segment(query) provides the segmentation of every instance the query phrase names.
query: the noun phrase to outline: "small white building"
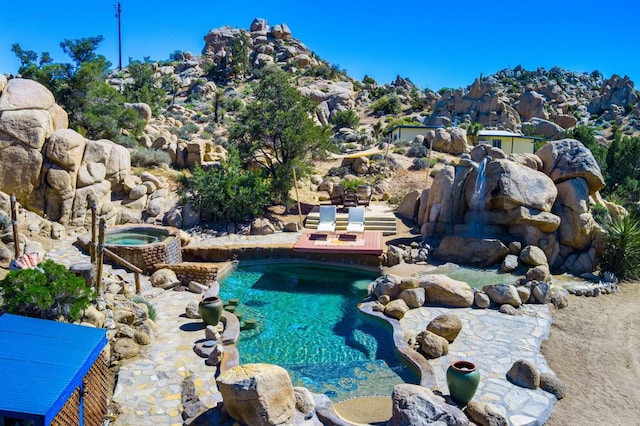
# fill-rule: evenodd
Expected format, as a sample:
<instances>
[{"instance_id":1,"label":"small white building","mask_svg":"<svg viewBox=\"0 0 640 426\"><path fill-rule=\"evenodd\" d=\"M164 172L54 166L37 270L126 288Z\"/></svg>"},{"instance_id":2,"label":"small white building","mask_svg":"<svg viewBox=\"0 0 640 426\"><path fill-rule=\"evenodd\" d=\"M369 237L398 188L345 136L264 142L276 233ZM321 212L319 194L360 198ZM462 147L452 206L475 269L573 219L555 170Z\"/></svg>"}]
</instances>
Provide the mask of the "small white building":
<instances>
[{"instance_id":1,"label":"small white building","mask_svg":"<svg viewBox=\"0 0 640 426\"><path fill-rule=\"evenodd\" d=\"M526 136L508 131L500 130L481 130L477 132L476 144L487 144L502 149L506 154L517 153L535 153L535 143L542 140L542 138Z\"/></svg>"},{"instance_id":2,"label":"small white building","mask_svg":"<svg viewBox=\"0 0 640 426\"><path fill-rule=\"evenodd\" d=\"M426 136L427 131L431 130L435 130L439 128L443 128L443 126L436 126L414 125L396 125L387 131L386 133L389 137L389 141L392 143L409 142L413 141L414 138L419 135Z\"/></svg>"}]
</instances>

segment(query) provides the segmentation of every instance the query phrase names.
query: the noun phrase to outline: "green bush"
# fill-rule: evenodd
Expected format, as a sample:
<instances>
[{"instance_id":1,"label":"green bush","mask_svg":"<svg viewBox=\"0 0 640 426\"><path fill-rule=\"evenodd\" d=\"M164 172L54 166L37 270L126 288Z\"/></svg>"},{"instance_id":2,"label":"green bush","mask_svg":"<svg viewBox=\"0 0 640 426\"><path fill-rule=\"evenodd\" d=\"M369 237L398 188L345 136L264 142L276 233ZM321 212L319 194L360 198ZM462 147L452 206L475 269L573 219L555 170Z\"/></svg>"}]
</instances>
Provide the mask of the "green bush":
<instances>
[{"instance_id":1,"label":"green bush","mask_svg":"<svg viewBox=\"0 0 640 426\"><path fill-rule=\"evenodd\" d=\"M343 176L349 173L350 172L350 168L345 166L346 167L331 167L327 173L327 176Z\"/></svg>"},{"instance_id":2,"label":"green bush","mask_svg":"<svg viewBox=\"0 0 640 426\"><path fill-rule=\"evenodd\" d=\"M412 143L410 148L407 153L407 156L412 157L416 157L417 159L422 158L427 156L427 148L424 144L420 143ZM415 160L414 163L415 165Z\"/></svg>"},{"instance_id":3,"label":"green bush","mask_svg":"<svg viewBox=\"0 0 640 426\"><path fill-rule=\"evenodd\" d=\"M351 179L349 180L345 179L341 179L339 183L345 187L345 189L357 189L358 187L359 186L368 184L366 180L363 178L354 178L356 179Z\"/></svg>"},{"instance_id":4,"label":"green bush","mask_svg":"<svg viewBox=\"0 0 640 426\"><path fill-rule=\"evenodd\" d=\"M213 167L207 170L198 167L194 170L193 175L188 181L189 190L185 196L199 209L201 217L206 220L228 220L239 222L254 216L263 214L268 203L270 195L268 181L264 178L261 170L247 170L242 168L237 150L234 146L230 146L228 153L228 159L222 163L220 167Z\"/></svg>"},{"instance_id":5,"label":"green bush","mask_svg":"<svg viewBox=\"0 0 640 426\"><path fill-rule=\"evenodd\" d=\"M336 128L341 128L345 127L349 128L354 129L359 125L360 121L359 115L352 110L347 110L343 111L338 111L332 121Z\"/></svg>"},{"instance_id":6,"label":"green bush","mask_svg":"<svg viewBox=\"0 0 640 426\"><path fill-rule=\"evenodd\" d=\"M380 115L393 114L397 114L401 113L402 105L399 97L395 95L385 95L372 104L371 108L374 114Z\"/></svg>"},{"instance_id":7,"label":"green bush","mask_svg":"<svg viewBox=\"0 0 640 426\"><path fill-rule=\"evenodd\" d=\"M171 165L171 160L167 152L146 147L138 146L131 150L130 153L131 165L135 167L150 167L159 166L163 164Z\"/></svg>"},{"instance_id":8,"label":"green bush","mask_svg":"<svg viewBox=\"0 0 640 426\"><path fill-rule=\"evenodd\" d=\"M601 204L597 204L592 206L590 210L593 217L596 222L601 225L606 225L611 219L611 217L607 208L607 207Z\"/></svg>"},{"instance_id":9,"label":"green bush","mask_svg":"<svg viewBox=\"0 0 640 426\"><path fill-rule=\"evenodd\" d=\"M605 241L605 249L602 259L601 270L614 272L620 280L634 280L640 277L640 223L636 217L632 217L629 215L622 218L617 218L606 224L604 228L606 232Z\"/></svg>"},{"instance_id":10,"label":"green bush","mask_svg":"<svg viewBox=\"0 0 640 426\"><path fill-rule=\"evenodd\" d=\"M178 136L183 139L187 140L191 140L192 139L192 135L198 132L199 128L195 123L189 122L182 127L178 130Z\"/></svg>"},{"instance_id":11,"label":"green bush","mask_svg":"<svg viewBox=\"0 0 640 426\"><path fill-rule=\"evenodd\" d=\"M425 158L414 158L413 163L412 161L412 166L414 170L422 170L426 169L428 162L429 161Z\"/></svg>"},{"instance_id":12,"label":"green bush","mask_svg":"<svg viewBox=\"0 0 640 426\"><path fill-rule=\"evenodd\" d=\"M38 264L38 268L12 271L0 282L0 287L3 292L3 310L9 313L33 317L58 320L61 316L68 321L75 321L80 318L82 310L86 308L94 297L94 291L87 287L84 280L71 272L64 266L56 263L50 259Z\"/></svg>"},{"instance_id":13,"label":"green bush","mask_svg":"<svg viewBox=\"0 0 640 426\"><path fill-rule=\"evenodd\" d=\"M153 321L155 321L157 314L156 310L153 304L141 296L136 296L132 298L133 303L141 304L139 303L146 305L148 310L148 317Z\"/></svg>"}]
</instances>

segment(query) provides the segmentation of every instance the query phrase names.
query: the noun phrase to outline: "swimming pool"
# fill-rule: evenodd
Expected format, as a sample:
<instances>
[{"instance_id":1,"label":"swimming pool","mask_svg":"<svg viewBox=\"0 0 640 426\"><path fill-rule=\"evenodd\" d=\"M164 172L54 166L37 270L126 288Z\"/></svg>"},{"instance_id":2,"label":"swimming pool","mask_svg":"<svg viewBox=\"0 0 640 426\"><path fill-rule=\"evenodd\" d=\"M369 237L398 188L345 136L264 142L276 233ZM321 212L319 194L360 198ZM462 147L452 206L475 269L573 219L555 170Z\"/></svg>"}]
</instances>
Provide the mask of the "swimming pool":
<instances>
[{"instance_id":1,"label":"swimming pool","mask_svg":"<svg viewBox=\"0 0 640 426\"><path fill-rule=\"evenodd\" d=\"M366 395L390 395L396 383L418 383L418 378L396 355L390 326L371 318L357 310L357 305L367 294L367 286L378 274L353 268L327 266L310 263L270 263L258 265L240 263L236 271L222 281L220 294L223 299L236 298L240 301L237 311L242 313L242 320L253 318L258 320L257 329L242 331L238 345L241 363L263 362L280 365L288 370L295 386L303 386L316 393L324 393L335 401Z\"/></svg>"}]
</instances>

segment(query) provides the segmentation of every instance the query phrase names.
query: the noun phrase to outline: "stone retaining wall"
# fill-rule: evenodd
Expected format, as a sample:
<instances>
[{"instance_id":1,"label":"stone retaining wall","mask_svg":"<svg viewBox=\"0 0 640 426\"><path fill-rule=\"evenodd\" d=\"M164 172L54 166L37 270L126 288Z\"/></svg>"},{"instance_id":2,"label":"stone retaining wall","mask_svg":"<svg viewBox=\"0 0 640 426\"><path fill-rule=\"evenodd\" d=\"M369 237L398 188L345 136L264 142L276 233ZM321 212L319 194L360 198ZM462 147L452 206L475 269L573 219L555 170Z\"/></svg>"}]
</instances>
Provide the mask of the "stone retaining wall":
<instances>
[{"instance_id":1,"label":"stone retaining wall","mask_svg":"<svg viewBox=\"0 0 640 426\"><path fill-rule=\"evenodd\" d=\"M162 242L151 244L134 246L114 245L104 245L111 251L128 261L142 270L145 275L149 275L157 269L156 265L161 263L172 264L182 262L181 245L179 236L169 236Z\"/></svg>"},{"instance_id":2,"label":"stone retaining wall","mask_svg":"<svg viewBox=\"0 0 640 426\"><path fill-rule=\"evenodd\" d=\"M364 266L378 268L381 263L381 257L370 255L360 255L344 253L310 253L294 252L291 247L240 247L204 246L194 247L186 246L182 248L183 259L195 262L225 262L235 260L285 259L294 259Z\"/></svg>"},{"instance_id":3,"label":"stone retaining wall","mask_svg":"<svg viewBox=\"0 0 640 426\"><path fill-rule=\"evenodd\" d=\"M218 267L212 264L196 262L181 262L179 263L159 263L154 266L157 269L167 268L175 272L176 276L183 285L188 285L191 280L206 285L217 280L218 271Z\"/></svg>"}]
</instances>

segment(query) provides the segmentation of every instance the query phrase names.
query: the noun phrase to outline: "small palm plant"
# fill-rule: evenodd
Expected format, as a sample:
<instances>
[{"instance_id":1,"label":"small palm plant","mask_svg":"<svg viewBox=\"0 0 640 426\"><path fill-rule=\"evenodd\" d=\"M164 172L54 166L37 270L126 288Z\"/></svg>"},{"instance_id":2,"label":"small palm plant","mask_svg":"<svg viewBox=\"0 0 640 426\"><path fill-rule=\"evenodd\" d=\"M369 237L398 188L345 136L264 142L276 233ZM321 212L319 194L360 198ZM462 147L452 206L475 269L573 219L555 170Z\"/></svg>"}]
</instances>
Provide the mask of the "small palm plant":
<instances>
[{"instance_id":1,"label":"small palm plant","mask_svg":"<svg viewBox=\"0 0 640 426\"><path fill-rule=\"evenodd\" d=\"M605 249L602 259L602 270L614 272L620 280L625 281L632 280L640 278L640 222L637 217L627 216L614 219L605 224L604 228L606 232L605 243Z\"/></svg>"}]
</instances>

